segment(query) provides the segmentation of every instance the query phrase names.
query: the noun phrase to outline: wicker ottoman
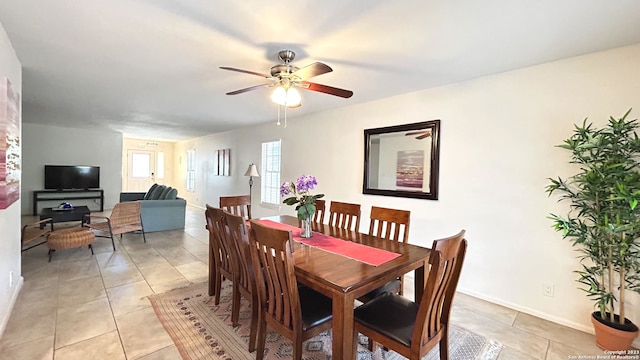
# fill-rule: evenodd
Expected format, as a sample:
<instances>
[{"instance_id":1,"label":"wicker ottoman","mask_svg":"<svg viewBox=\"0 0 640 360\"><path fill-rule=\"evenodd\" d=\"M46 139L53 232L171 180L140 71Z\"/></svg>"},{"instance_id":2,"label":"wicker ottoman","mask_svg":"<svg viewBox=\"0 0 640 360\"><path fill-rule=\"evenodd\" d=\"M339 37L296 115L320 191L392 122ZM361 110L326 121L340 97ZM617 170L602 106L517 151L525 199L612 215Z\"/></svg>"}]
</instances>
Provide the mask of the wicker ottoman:
<instances>
[{"instance_id":1,"label":"wicker ottoman","mask_svg":"<svg viewBox=\"0 0 640 360\"><path fill-rule=\"evenodd\" d=\"M51 261L52 253L56 250L75 248L87 245L91 251L92 255L94 254L92 246L95 236L93 232L86 228L69 228L67 229L57 230L50 233L47 239L47 243L49 248L49 262Z\"/></svg>"}]
</instances>

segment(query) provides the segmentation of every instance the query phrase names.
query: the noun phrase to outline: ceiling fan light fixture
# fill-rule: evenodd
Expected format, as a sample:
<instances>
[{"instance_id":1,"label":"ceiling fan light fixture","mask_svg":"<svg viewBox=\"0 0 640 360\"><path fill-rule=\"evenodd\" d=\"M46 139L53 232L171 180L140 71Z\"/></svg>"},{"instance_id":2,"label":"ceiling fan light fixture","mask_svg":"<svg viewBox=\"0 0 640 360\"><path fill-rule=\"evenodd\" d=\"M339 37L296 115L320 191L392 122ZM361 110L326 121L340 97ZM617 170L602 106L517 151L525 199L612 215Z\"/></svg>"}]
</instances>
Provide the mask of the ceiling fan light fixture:
<instances>
[{"instance_id":1,"label":"ceiling fan light fixture","mask_svg":"<svg viewBox=\"0 0 640 360\"><path fill-rule=\"evenodd\" d=\"M286 89L282 86L278 86L274 91L271 96L272 101L277 104L287 107L299 107L301 104L301 97L296 88L290 87Z\"/></svg>"}]
</instances>

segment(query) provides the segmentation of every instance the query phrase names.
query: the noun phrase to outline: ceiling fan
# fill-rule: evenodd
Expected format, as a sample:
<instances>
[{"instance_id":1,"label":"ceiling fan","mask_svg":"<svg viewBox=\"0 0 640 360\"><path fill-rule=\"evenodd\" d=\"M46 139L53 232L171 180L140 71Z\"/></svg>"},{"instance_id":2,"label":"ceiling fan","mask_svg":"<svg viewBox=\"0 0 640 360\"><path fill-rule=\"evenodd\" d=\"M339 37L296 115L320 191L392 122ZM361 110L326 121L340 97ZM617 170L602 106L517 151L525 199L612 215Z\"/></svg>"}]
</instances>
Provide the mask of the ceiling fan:
<instances>
[{"instance_id":1,"label":"ceiling fan","mask_svg":"<svg viewBox=\"0 0 640 360\"><path fill-rule=\"evenodd\" d=\"M431 130L419 130L421 131L409 132L405 133L405 136L412 136L417 135L415 138L419 140L424 139L431 136Z\"/></svg>"},{"instance_id":2,"label":"ceiling fan","mask_svg":"<svg viewBox=\"0 0 640 360\"><path fill-rule=\"evenodd\" d=\"M353 95L352 91L329 86L307 81L307 79L333 71L331 67L321 62L316 62L301 68L299 68L291 64L295 57L295 52L290 50L283 50L278 53L278 57L284 63L272 66L269 74L262 73L230 67L220 67L220 69L244 73L263 77L269 80L269 82L229 92L225 95L235 95L262 88L278 87L272 96L273 101L287 107L295 107L300 106L300 97L295 88L304 89L319 92L344 98L349 98Z\"/></svg>"}]
</instances>

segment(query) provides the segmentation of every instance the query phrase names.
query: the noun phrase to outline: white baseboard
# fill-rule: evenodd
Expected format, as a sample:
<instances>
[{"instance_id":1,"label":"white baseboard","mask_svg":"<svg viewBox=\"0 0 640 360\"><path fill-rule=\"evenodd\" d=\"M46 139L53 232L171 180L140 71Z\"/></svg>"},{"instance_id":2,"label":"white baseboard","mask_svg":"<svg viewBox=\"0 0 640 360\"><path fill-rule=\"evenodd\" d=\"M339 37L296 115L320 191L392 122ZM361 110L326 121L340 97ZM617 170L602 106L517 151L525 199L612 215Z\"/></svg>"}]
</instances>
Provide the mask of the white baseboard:
<instances>
[{"instance_id":1,"label":"white baseboard","mask_svg":"<svg viewBox=\"0 0 640 360\"><path fill-rule=\"evenodd\" d=\"M10 300L9 306L7 311L4 315L0 323L0 337L1 339L10 319L12 313L19 293L24 282L24 278L20 275L19 277Z\"/></svg>"},{"instance_id":2,"label":"white baseboard","mask_svg":"<svg viewBox=\"0 0 640 360\"><path fill-rule=\"evenodd\" d=\"M492 303L496 304L540 318L548 321L591 334L595 334L593 328L579 323L573 322L563 318L558 317L533 309L508 302L478 293L474 291L463 288L458 288L457 291Z\"/></svg>"}]
</instances>

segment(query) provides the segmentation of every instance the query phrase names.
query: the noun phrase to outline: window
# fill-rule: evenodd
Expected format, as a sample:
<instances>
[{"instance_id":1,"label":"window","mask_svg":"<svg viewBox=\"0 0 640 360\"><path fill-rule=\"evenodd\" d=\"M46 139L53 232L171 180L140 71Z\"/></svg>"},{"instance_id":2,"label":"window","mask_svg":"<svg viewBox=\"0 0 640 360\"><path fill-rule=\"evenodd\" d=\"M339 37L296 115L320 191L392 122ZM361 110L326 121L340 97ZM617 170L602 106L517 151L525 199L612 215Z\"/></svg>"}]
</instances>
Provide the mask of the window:
<instances>
[{"instance_id":1,"label":"window","mask_svg":"<svg viewBox=\"0 0 640 360\"><path fill-rule=\"evenodd\" d=\"M157 169L156 167L157 173L157 179L164 179L165 175L165 169L164 167L165 163L164 152L158 152L157 155Z\"/></svg>"},{"instance_id":2,"label":"window","mask_svg":"<svg viewBox=\"0 0 640 360\"><path fill-rule=\"evenodd\" d=\"M262 167L261 190L261 203L271 205L280 205L280 192L279 194L280 182L281 154L281 140L266 142L262 143Z\"/></svg>"},{"instance_id":3,"label":"window","mask_svg":"<svg viewBox=\"0 0 640 360\"><path fill-rule=\"evenodd\" d=\"M132 154L132 164L131 177L136 178L150 178L150 153L145 153L137 152Z\"/></svg>"},{"instance_id":4,"label":"window","mask_svg":"<svg viewBox=\"0 0 640 360\"><path fill-rule=\"evenodd\" d=\"M186 185L187 191L195 191L195 150L193 149L187 151L187 178Z\"/></svg>"}]
</instances>

